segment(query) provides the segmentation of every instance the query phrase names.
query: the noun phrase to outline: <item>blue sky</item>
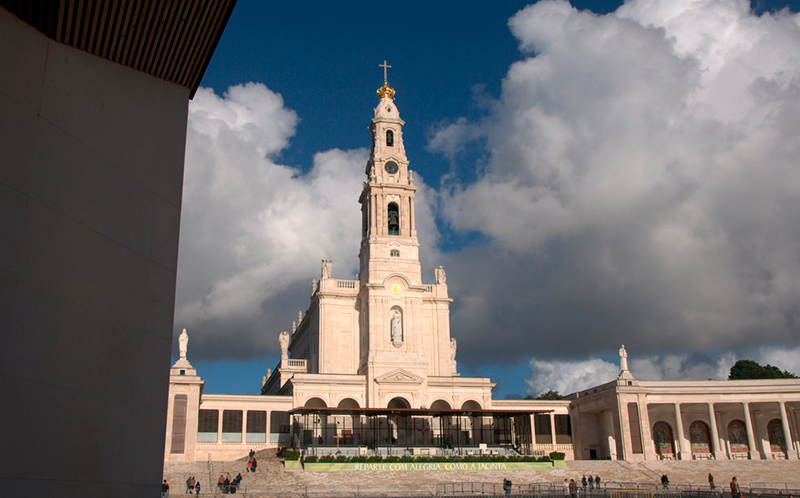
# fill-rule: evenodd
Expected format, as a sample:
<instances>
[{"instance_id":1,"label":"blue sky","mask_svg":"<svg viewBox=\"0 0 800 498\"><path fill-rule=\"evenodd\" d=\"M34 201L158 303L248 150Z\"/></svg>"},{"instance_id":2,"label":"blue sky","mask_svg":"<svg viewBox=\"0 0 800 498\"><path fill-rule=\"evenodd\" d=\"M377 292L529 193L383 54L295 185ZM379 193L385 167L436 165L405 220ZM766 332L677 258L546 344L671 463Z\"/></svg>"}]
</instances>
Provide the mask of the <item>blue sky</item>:
<instances>
[{"instance_id":1,"label":"blue sky","mask_svg":"<svg viewBox=\"0 0 800 498\"><path fill-rule=\"evenodd\" d=\"M191 339L189 356L206 381L206 392L254 393L277 360L277 337L308 304L308 289L322 256L334 258L334 278L351 278L357 261L358 209L356 198L369 138L367 129L383 74L378 66L385 58L405 127L404 140L411 167L422 179L419 204L424 271L445 263L453 302L453 335L459 339L459 369L462 375L488 375L498 382L495 396L535 394L544 388L575 389L613 377L616 349L626 342L635 374L657 378L718 378L738 356L787 365L781 353L797 348L800 290L791 282L800 272L795 235L775 213L799 213L791 157L797 151L795 122L791 118L798 67L789 55L797 52L798 2L754 2L750 13L743 2L628 2L552 2L528 8L525 2L406 2L389 8L372 3L262 2L239 0L190 110L175 331L187 326ZM770 165L770 181L756 174L762 160ZM714 38L724 28L733 34L726 40Z\"/></svg>"}]
</instances>

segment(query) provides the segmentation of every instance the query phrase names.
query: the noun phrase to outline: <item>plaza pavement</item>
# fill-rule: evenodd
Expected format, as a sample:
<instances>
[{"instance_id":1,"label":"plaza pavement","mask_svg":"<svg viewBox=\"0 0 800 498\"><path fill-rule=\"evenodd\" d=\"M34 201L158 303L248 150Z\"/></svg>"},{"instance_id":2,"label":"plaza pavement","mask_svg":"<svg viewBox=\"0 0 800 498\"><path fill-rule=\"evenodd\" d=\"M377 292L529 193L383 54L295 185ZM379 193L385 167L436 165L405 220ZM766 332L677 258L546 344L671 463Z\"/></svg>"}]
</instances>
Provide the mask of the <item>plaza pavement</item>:
<instances>
[{"instance_id":1,"label":"plaza pavement","mask_svg":"<svg viewBox=\"0 0 800 498\"><path fill-rule=\"evenodd\" d=\"M227 462L166 462L163 476L171 485L173 497L185 491L185 481L191 474L202 482L202 495L219 494L215 485L221 473L233 478L241 471L243 478L238 496L313 496L429 496L444 492L442 485L454 485L458 488L475 485L477 489L491 490L494 485L499 495L503 478L511 479L517 489L521 485L551 483L558 488L566 478L574 478L578 483L583 475L600 475L604 484L627 489L636 484L658 486L661 474L668 474L672 489L703 488L708 489L707 477L709 472L714 475L717 486L727 486L732 476L736 476L743 489L778 488L800 490L800 461L658 461L636 462L608 461L566 461L566 467L543 471L480 471L464 472L426 471L404 472L306 472L302 470L286 470L270 449L257 454L258 469L255 474L245 472L246 459Z\"/></svg>"}]
</instances>

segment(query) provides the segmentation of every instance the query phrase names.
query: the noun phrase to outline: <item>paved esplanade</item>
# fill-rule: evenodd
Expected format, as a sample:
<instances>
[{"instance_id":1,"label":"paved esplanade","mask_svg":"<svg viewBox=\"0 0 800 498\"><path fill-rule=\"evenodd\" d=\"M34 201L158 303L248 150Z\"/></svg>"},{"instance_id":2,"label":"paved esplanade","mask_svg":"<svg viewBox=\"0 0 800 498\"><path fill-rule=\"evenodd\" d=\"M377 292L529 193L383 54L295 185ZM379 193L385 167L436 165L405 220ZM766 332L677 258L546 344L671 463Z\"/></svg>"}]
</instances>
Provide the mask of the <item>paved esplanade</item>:
<instances>
[{"instance_id":1,"label":"paved esplanade","mask_svg":"<svg viewBox=\"0 0 800 498\"><path fill-rule=\"evenodd\" d=\"M304 493L314 496L327 495L353 496L360 494L393 495L434 495L438 485L449 483L494 483L500 486L504 477L508 477L516 486L534 483L553 483L559 486L566 477L579 481L583 475L600 475L604 483L633 483L658 484L661 474L668 474L672 488L683 485L706 486L709 471L714 475L717 486L727 486L734 475L743 488L788 484L789 489L800 489L800 461L651 461L638 463L618 461L568 461L565 468L543 471L428 472L306 472L299 470L285 470L279 460L266 451L260 456L257 474L245 473L246 461L212 462L214 485L221 473L233 478L241 471L243 478L240 493L250 490L264 490L263 496L298 496ZM187 476L192 475L201 480L205 494L217 486L210 487L208 462L168 462L165 466L165 475L174 490L182 490Z\"/></svg>"}]
</instances>

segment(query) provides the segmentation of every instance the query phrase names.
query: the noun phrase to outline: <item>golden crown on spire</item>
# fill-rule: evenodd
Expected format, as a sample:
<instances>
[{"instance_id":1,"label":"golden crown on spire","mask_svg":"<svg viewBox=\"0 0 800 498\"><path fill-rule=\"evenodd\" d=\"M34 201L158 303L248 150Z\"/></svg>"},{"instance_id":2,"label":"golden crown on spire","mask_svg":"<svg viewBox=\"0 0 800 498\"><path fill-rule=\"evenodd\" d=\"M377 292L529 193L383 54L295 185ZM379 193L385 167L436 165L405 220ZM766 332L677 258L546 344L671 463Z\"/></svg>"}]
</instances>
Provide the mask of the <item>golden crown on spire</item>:
<instances>
[{"instance_id":1,"label":"golden crown on spire","mask_svg":"<svg viewBox=\"0 0 800 498\"><path fill-rule=\"evenodd\" d=\"M377 90L377 94L379 98L388 98L393 99L395 94L395 90L387 85L388 84L385 84Z\"/></svg>"}]
</instances>

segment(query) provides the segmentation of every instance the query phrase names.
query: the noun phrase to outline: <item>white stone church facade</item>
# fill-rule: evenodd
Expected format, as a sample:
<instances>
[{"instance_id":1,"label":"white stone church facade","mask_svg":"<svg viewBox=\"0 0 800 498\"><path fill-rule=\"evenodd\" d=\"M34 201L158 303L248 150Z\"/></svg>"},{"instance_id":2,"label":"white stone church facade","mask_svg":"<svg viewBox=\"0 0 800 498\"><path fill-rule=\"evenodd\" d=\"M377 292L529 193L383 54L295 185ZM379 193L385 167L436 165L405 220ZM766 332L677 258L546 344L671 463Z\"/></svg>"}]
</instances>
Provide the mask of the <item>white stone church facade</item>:
<instances>
[{"instance_id":1,"label":"white stone church facade","mask_svg":"<svg viewBox=\"0 0 800 498\"><path fill-rule=\"evenodd\" d=\"M181 357L171 369L165 459L181 461L240 458L251 450L287 445L314 452L339 451L358 453L533 453L565 452L568 459L602 459L797 458L800 423L800 380L677 382L638 382L627 369L626 353L621 349L621 372L617 380L553 401L492 399L493 382L487 378L460 377L456 362L457 342L450 332L448 292L444 268L436 267L434 283L422 282L414 208L416 189L403 144L403 124L394 100L394 91L384 81L370 127L372 146L361 195L362 229L358 280L333 279L331 261L322 261L321 278L313 283L310 305L290 332L280 332L281 360L265 381L260 396L203 394L203 382L186 358L188 336L181 334Z\"/></svg>"}]
</instances>

